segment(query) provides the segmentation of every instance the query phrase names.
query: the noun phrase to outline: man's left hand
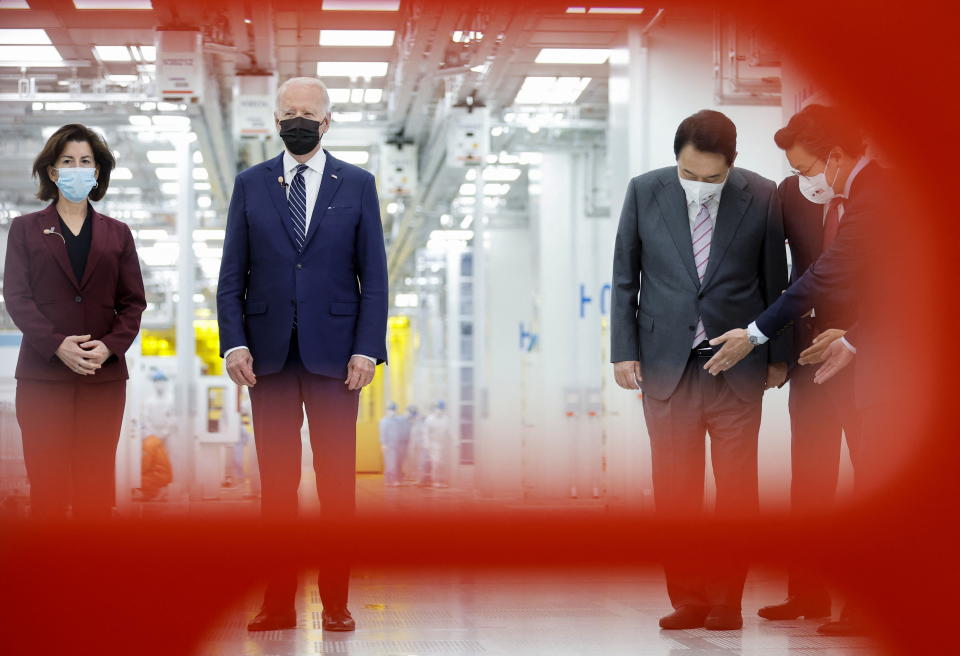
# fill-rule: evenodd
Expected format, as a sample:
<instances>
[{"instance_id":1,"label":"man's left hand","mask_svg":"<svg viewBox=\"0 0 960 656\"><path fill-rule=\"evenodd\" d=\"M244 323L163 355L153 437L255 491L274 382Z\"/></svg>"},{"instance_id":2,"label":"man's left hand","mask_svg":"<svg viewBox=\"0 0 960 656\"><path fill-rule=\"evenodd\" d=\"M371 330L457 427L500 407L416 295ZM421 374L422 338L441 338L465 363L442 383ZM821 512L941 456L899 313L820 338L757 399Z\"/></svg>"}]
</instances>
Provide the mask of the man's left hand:
<instances>
[{"instance_id":1,"label":"man's left hand","mask_svg":"<svg viewBox=\"0 0 960 656\"><path fill-rule=\"evenodd\" d=\"M786 363L781 362L779 363L772 363L768 364L767 375L765 383L765 389L777 388L781 386L786 382L787 376L788 368Z\"/></svg>"},{"instance_id":2,"label":"man's left hand","mask_svg":"<svg viewBox=\"0 0 960 656\"><path fill-rule=\"evenodd\" d=\"M353 355L348 364L348 374L345 383L350 391L354 391L359 390L372 382L376 369L376 365L368 359L358 355Z\"/></svg>"},{"instance_id":3,"label":"man's left hand","mask_svg":"<svg viewBox=\"0 0 960 656\"><path fill-rule=\"evenodd\" d=\"M721 349L703 366L713 376L732 367L745 357L753 350L754 346L748 339L748 333L746 329L735 329L709 341L712 346L722 345Z\"/></svg>"},{"instance_id":4,"label":"man's left hand","mask_svg":"<svg viewBox=\"0 0 960 656\"><path fill-rule=\"evenodd\" d=\"M853 361L855 354L846 347L840 339L832 342L826 349L822 364L814 375L814 383L819 384L824 383Z\"/></svg>"}]
</instances>

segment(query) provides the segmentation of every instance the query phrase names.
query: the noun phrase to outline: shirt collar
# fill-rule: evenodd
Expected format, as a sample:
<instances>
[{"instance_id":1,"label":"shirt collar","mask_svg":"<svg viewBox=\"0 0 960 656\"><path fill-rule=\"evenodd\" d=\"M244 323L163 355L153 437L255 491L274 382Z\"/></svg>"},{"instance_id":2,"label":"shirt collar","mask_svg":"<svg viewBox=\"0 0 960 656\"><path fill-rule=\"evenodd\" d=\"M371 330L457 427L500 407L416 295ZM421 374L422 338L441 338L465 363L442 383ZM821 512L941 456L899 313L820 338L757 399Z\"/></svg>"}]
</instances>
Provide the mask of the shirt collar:
<instances>
[{"instance_id":1,"label":"shirt collar","mask_svg":"<svg viewBox=\"0 0 960 656\"><path fill-rule=\"evenodd\" d=\"M861 171L871 162L871 158L866 155L862 155L855 165L847 179L841 196L845 198L849 198L850 191L854 180Z\"/></svg>"},{"instance_id":2,"label":"shirt collar","mask_svg":"<svg viewBox=\"0 0 960 656\"><path fill-rule=\"evenodd\" d=\"M325 166L326 156L324 149L320 148L314 156L305 163L310 169L322 174ZM290 153L285 149L283 155L283 162L284 170L291 180L299 164Z\"/></svg>"}]
</instances>

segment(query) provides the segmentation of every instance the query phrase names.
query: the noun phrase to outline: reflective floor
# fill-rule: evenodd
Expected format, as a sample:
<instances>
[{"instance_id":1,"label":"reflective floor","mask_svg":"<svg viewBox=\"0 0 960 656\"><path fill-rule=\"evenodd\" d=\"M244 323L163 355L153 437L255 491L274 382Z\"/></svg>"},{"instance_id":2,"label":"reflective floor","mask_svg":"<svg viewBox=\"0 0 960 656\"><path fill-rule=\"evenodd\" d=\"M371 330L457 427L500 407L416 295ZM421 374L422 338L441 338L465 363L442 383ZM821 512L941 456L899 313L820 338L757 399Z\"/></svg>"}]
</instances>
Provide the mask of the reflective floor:
<instances>
[{"instance_id":1,"label":"reflective floor","mask_svg":"<svg viewBox=\"0 0 960 656\"><path fill-rule=\"evenodd\" d=\"M479 654L495 656L643 654L653 656L678 655L691 656L809 654L819 656L862 656L879 653L869 639L822 637L815 632L818 621L767 622L754 615L757 607L780 599L785 583L778 574L752 573L744 596L744 630L727 632L699 630L661 632L657 624L658 617L669 611L661 574L655 570L602 573L568 573L473 572L465 574L430 571L363 571L356 571L351 584L350 608L357 622L356 633L324 633L320 628L321 606L311 574L302 577L298 605L299 624L296 629L255 634L245 631L245 624L259 609L259 596L253 595L223 618L197 656L285 656L315 654L344 654L396 656L457 654Z\"/></svg>"}]
</instances>

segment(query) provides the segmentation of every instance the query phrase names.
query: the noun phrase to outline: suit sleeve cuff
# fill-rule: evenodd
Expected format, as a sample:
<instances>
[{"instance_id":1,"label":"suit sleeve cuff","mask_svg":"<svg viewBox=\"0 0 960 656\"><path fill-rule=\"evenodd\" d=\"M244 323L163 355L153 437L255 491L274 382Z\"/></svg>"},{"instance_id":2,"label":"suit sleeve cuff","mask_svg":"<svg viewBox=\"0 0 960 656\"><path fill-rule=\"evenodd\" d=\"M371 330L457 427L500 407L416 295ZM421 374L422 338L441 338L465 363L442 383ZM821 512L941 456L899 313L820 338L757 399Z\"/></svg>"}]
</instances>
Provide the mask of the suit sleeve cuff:
<instances>
[{"instance_id":1,"label":"suit sleeve cuff","mask_svg":"<svg viewBox=\"0 0 960 656\"><path fill-rule=\"evenodd\" d=\"M840 340L843 345L850 351L855 354L857 353L857 349L844 337L841 337Z\"/></svg>"},{"instance_id":2,"label":"suit sleeve cuff","mask_svg":"<svg viewBox=\"0 0 960 656\"><path fill-rule=\"evenodd\" d=\"M246 346L239 346L228 349L226 352L225 350L223 357L224 361L226 361L227 357L233 352L242 349L248 350L250 349Z\"/></svg>"},{"instance_id":3,"label":"suit sleeve cuff","mask_svg":"<svg viewBox=\"0 0 960 656\"><path fill-rule=\"evenodd\" d=\"M353 354L353 357L361 357L366 359L370 361L376 366L377 364L377 359L370 356L365 355L361 354Z\"/></svg>"},{"instance_id":4,"label":"suit sleeve cuff","mask_svg":"<svg viewBox=\"0 0 960 656\"><path fill-rule=\"evenodd\" d=\"M747 328L747 332L749 336L756 338L758 344L762 344L766 343L770 339L762 333L755 322L751 322Z\"/></svg>"}]
</instances>

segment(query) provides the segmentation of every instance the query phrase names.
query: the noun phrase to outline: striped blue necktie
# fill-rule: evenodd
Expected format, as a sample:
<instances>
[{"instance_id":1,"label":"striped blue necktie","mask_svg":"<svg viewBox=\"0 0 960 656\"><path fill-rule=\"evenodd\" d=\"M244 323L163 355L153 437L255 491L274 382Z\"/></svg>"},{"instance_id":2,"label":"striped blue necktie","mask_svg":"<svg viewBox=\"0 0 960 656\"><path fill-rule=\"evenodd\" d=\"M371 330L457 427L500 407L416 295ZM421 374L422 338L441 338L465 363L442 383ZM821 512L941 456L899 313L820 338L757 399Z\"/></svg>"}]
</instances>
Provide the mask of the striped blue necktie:
<instances>
[{"instance_id":1,"label":"striped blue necktie","mask_svg":"<svg viewBox=\"0 0 960 656\"><path fill-rule=\"evenodd\" d=\"M288 196L288 202L292 224L296 239L298 252L302 252L304 246L306 233L306 210L307 206L306 197L306 187L303 173L309 167L305 164L301 164L297 166L296 173L290 187L290 192Z\"/></svg>"}]
</instances>

